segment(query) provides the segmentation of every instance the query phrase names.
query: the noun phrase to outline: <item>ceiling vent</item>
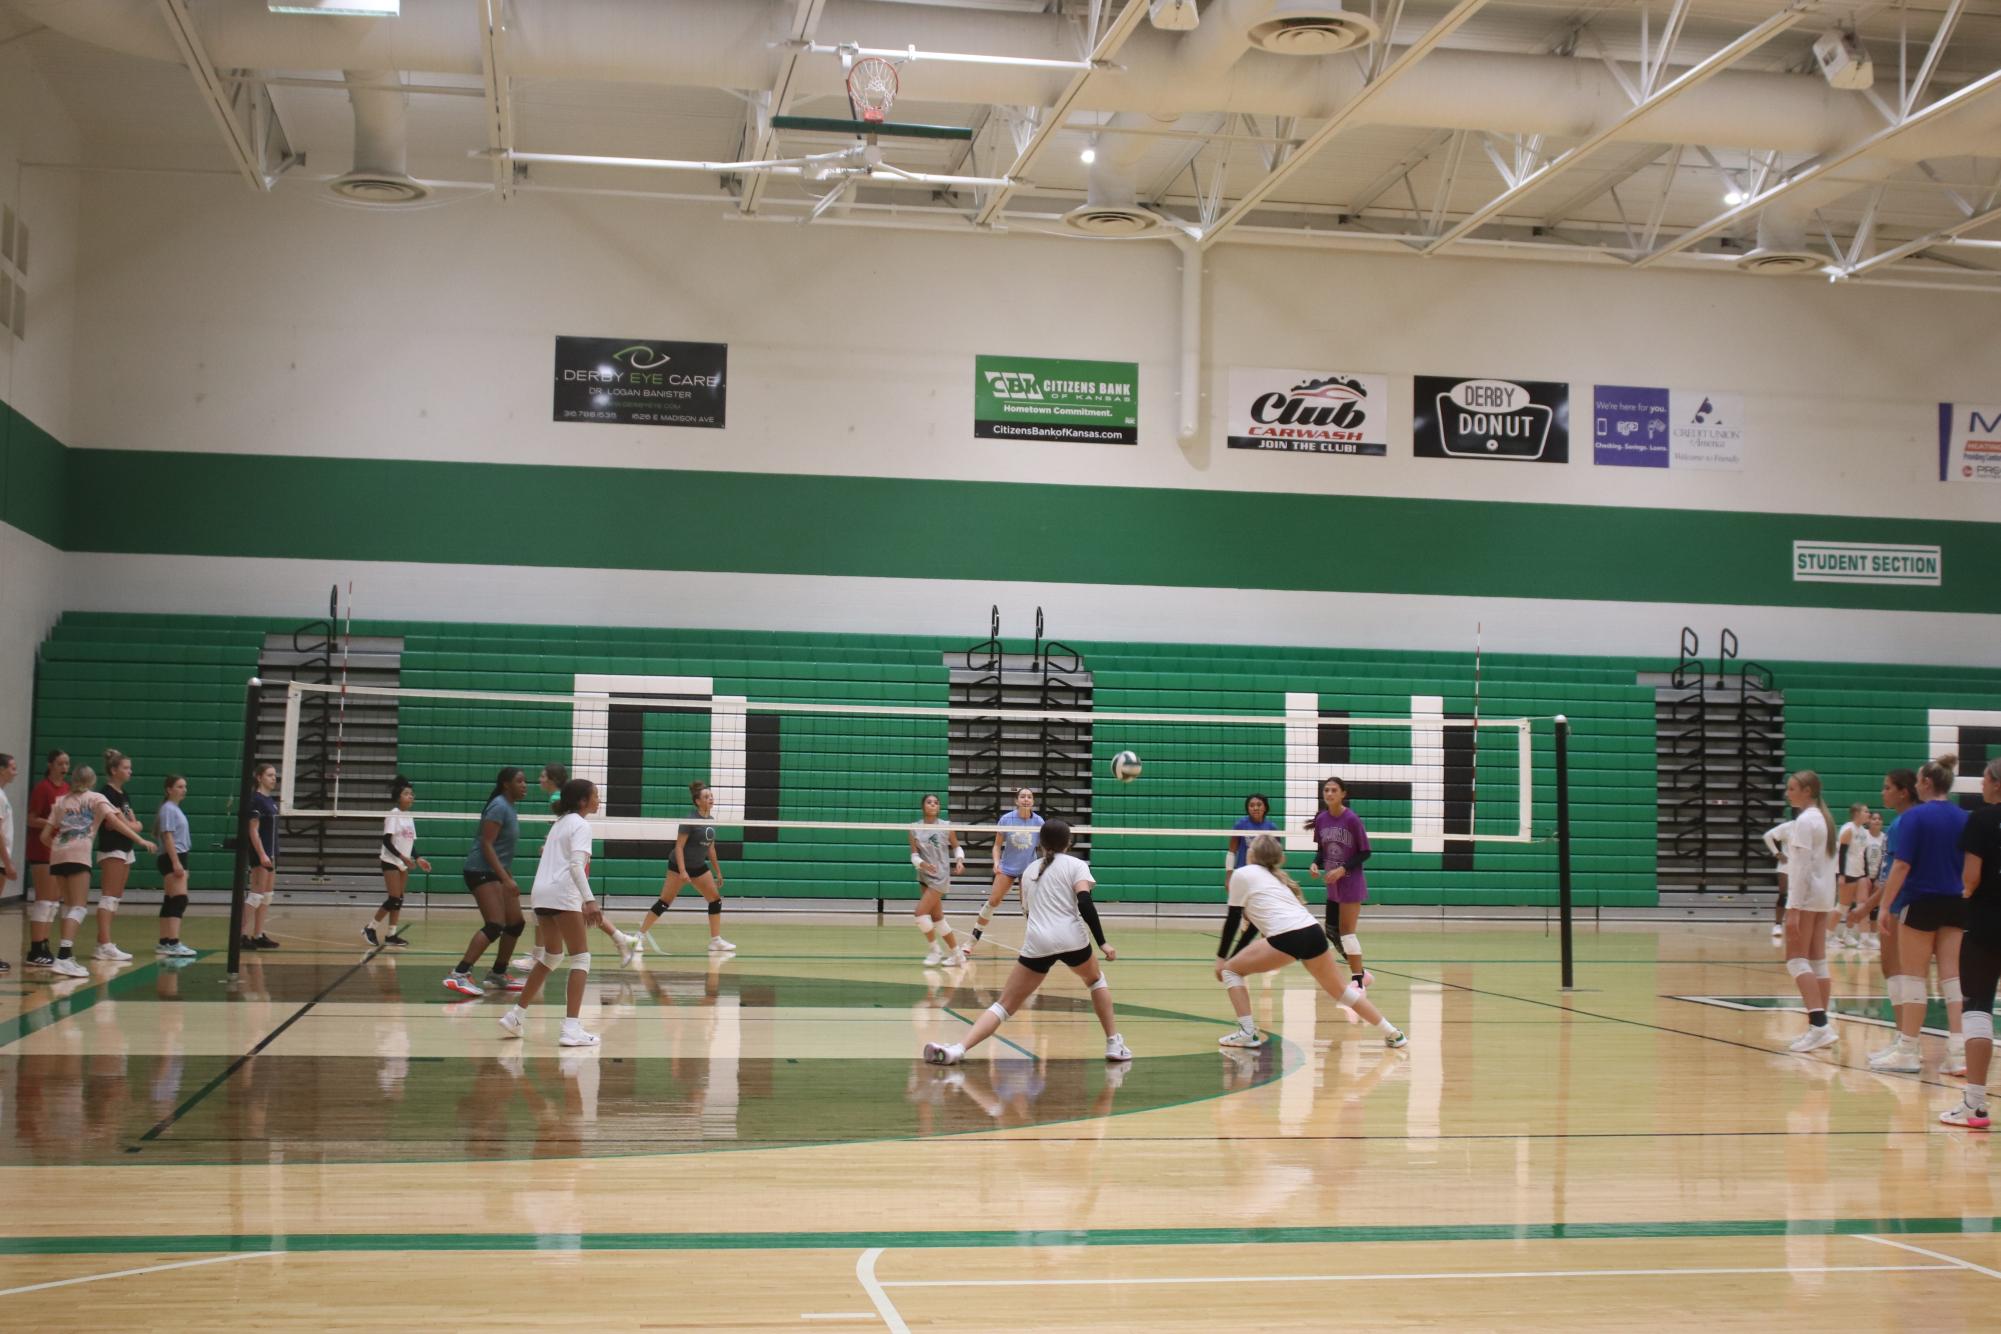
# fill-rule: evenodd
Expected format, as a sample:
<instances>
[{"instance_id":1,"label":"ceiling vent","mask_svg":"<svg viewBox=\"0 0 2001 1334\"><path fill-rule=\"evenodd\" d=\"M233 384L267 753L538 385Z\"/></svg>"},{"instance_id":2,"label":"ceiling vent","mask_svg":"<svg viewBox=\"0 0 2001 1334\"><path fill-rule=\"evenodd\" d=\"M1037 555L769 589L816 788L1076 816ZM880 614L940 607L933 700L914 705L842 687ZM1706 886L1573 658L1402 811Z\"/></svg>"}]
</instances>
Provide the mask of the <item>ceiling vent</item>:
<instances>
[{"instance_id":1,"label":"ceiling vent","mask_svg":"<svg viewBox=\"0 0 2001 1334\"><path fill-rule=\"evenodd\" d=\"M1080 234L1101 238L1124 238L1144 235L1159 227L1162 221L1158 215L1135 204L1111 203L1087 203L1063 215L1062 222L1065 227Z\"/></svg>"},{"instance_id":2,"label":"ceiling vent","mask_svg":"<svg viewBox=\"0 0 2001 1334\"><path fill-rule=\"evenodd\" d=\"M422 203L429 198L430 189L412 177L365 171L352 171L329 182L329 190L343 202L374 208L406 206Z\"/></svg>"},{"instance_id":3,"label":"ceiling vent","mask_svg":"<svg viewBox=\"0 0 2001 1334\"><path fill-rule=\"evenodd\" d=\"M1328 55L1368 45L1380 39L1380 27L1366 15L1346 11L1341 4L1315 0L1282 0L1273 13L1249 27L1247 38L1254 47L1273 54L1312 57Z\"/></svg>"},{"instance_id":4,"label":"ceiling vent","mask_svg":"<svg viewBox=\"0 0 2001 1334\"><path fill-rule=\"evenodd\" d=\"M1735 267L1744 272L1763 275L1778 276L1819 271L1827 265L1828 260L1820 254L1805 250L1760 247L1744 254L1735 261Z\"/></svg>"}]
</instances>

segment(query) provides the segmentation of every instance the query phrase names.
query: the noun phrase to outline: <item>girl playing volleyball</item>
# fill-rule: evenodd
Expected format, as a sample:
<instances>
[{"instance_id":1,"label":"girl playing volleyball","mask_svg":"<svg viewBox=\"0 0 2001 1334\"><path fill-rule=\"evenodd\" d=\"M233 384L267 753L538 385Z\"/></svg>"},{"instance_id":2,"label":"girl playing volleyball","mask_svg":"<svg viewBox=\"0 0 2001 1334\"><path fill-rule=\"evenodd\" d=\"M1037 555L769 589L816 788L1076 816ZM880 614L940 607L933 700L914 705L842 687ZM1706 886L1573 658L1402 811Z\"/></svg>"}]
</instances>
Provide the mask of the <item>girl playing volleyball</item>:
<instances>
[{"instance_id":1,"label":"girl playing volleyball","mask_svg":"<svg viewBox=\"0 0 2001 1334\"><path fill-rule=\"evenodd\" d=\"M952 927L943 914L944 893L948 890L953 867L964 871L964 853L950 824L940 818L941 804L937 794L927 794L922 801L922 819L911 827L909 834L911 860L916 872L921 892L914 919L930 947L924 960L926 966L944 965L956 967L967 961ZM940 940L948 953L940 953Z\"/></svg>"},{"instance_id":2,"label":"girl playing volleyball","mask_svg":"<svg viewBox=\"0 0 2001 1334\"><path fill-rule=\"evenodd\" d=\"M1365 990L1374 980L1364 965L1357 929L1360 909L1368 894L1362 867L1372 853L1365 828L1359 816L1346 806L1347 791L1340 777L1328 777L1321 785L1322 808L1305 822L1305 827L1313 832L1318 848L1313 864L1314 873L1326 884L1326 929L1346 958L1354 986Z\"/></svg>"}]
</instances>

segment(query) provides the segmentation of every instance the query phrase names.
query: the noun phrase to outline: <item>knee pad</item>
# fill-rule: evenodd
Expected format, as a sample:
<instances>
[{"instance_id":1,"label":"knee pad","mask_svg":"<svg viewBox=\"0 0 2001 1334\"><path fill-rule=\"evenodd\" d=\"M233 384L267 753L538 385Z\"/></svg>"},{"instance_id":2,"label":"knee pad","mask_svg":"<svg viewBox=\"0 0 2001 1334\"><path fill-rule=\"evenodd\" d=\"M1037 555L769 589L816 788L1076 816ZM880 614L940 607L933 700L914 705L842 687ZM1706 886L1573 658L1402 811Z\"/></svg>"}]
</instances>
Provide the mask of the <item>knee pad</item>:
<instances>
[{"instance_id":1,"label":"knee pad","mask_svg":"<svg viewBox=\"0 0 2001 1334\"><path fill-rule=\"evenodd\" d=\"M72 907L65 909L62 915L65 921L71 923L81 923L87 915L87 908L83 905L77 905Z\"/></svg>"},{"instance_id":2,"label":"knee pad","mask_svg":"<svg viewBox=\"0 0 2001 1334\"><path fill-rule=\"evenodd\" d=\"M251 891L245 893L244 900L245 906L252 909L258 908L266 902L268 895L264 893Z\"/></svg>"},{"instance_id":3,"label":"knee pad","mask_svg":"<svg viewBox=\"0 0 2001 1334\"><path fill-rule=\"evenodd\" d=\"M997 1020L1004 1023L1011 1017L1011 1013L999 1002L997 1001L988 1007L988 1011L995 1016Z\"/></svg>"},{"instance_id":4,"label":"knee pad","mask_svg":"<svg viewBox=\"0 0 2001 1334\"><path fill-rule=\"evenodd\" d=\"M663 916L669 911L670 905L668 901L663 898L657 900L650 910L651 914L657 916Z\"/></svg>"},{"instance_id":5,"label":"knee pad","mask_svg":"<svg viewBox=\"0 0 2001 1334\"><path fill-rule=\"evenodd\" d=\"M933 931L935 924L934 920L929 914L919 913L913 918L920 931L928 935Z\"/></svg>"},{"instance_id":6,"label":"knee pad","mask_svg":"<svg viewBox=\"0 0 2001 1334\"><path fill-rule=\"evenodd\" d=\"M1360 956L1362 952L1359 936L1353 932L1341 935L1339 943L1342 952L1351 958Z\"/></svg>"},{"instance_id":7,"label":"knee pad","mask_svg":"<svg viewBox=\"0 0 2001 1334\"><path fill-rule=\"evenodd\" d=\"M719 916L723 910L721 899L716 900L712 900L707 903L707 911L710 916Z\"/></svg>"},{"instance_id":8,"label":"knee pad","mask_svg":"<svg viewBox=\"0 0 2001 1334\"><path fill-rule=\"evenodd\" d=\"M403 905L403 900L400 896L388 895L381 906L381 912L399 912Z\"/></svg>"},{"instance_id":9,"label":"knee pad","mask_svg":"<svg viewBox=\"0 0 2001 1334\"><path fill-rule=\"evenodd\" d=\"M1974 1040L1992 1041L1994 1029L1992 1013L1969 1010L1964 1013L1962 1021L1963 1037L1969 1041Z\"/></svg>"},{"instance_id":10,"label":"knee pad","mask_svg":"<svg viewBox=\"0 0 2001 1334\"><path fill-rule=\"evenodd\" d=\"M110 914L116 914L122 898L116 896L107 896L100 891L97 906L99 912Z\"/></svg>"},{"instance_id":11,"label":"knee pad","mask_svg":"<svg viewBox=\"0 0 2001 1334\"><path fill-rule=\"evenodd\" d=\"M501 928L501 934L511 938L518 938L522 935L525 928L525 921L517 920L505 924Z\"/></svg>"},{"instance_id":12,"label":"knee pad","mask_svg":"<svg viewBox=\"0 0 2001 1334\"><path fill-rule=\"evenodd\" d=\"M1339 998L1339 1003L1352 1007L1363 999L1364 993L1361 988L1356 986L1351 982L1345 989Z\"/></svg>"},{"instance_id":13,"label":"knee pad","mask_svg":"<svg viewBox=\"0 0 2001 1334\"><path fill-rule=\"evenodd\" d=\"M54 900L35 900L27 906L26 915L30 921L45 923L53 923L60 909L59 901Z\"/></svg>"},{"instance_id":14,"label":"knee pad","mask_svg":"<svg viewBox=\"0 0 2001 1334\"><path fill-rule=\"evenodd\" d=\"M162 898L159 908L159 917L164 919L171 918L178 918L183 916L188 899L188 895L167 895Z\"/></svg>"},{"instance_id":15,"label":"knee pad","mask_svg":"<svg viewBox=\"0 0 2001 1334\"><path fill-rule=\"evenodd\" d=\"M1812 973L1812 965L1805 957L1795 957L1786 959L1786 970L1790 976L1796 979Z\"/></svg>"},{"instance_id":16,"label":"knee pad","mask_svg":"<svg viewBox=\"0 0 2001 1334\"><path fill-rule=\"evenodd\" d=\"M1924 1004L1927 998L1925 978L1903 974L1899 974L1889 979L1889 989L1893 1003L1900 1004Z\"/></svg>"},{"instance_id":17,"label":"knee pad","mask_svg":"<svg viewBox=\"0 0 2001 1334\"><path fill-rule=\"evenodd\" d=\"M1099 977L1088 986L1088 991L1092 992L1105 991L1109 991L1109 982L1101 973Z\"/></svg>"},{"instance_id":18,"label":"knee pad","mask_svg":"<svg viewBox=\"0 0 2001 1334\"><path fill-rule=\"evenodd\" d=\"M1813 974L1818 978L1824 980L1830 979L1831 975L1829 961L1824 957L1811 960Z\"/></svg>"},{"instance_id":19,"label":"knee pad","mask_svg":"<svg viewBox=\"0 0 2001 1334\"><path fill-rule=\"evenodd\" d=\"M936 920L936 926L938 931L942 934L956 934L949 920L941 914Z\"/></svg>"},{"instance_id":20,"label":"knee pad","mask_svg":"<svg viewBox=\"0 0 2001 1334\"><path fill-rule=\"evenodd\" d=\"M504 933L505 929L500 923L489 920L483 922L480 933L489 944L498 941Z\"/></svg>"},{"instance_id":21,"label":"knee pad","mask_svg":"<svg viewBox=\"0 0 2001 1334\"><path fill-rule=\"evenodd\" d=\"M1957 976L1940 979L1940 991L1942 999L1948 1003L1958 1003L1963 1001L1964 995L1961 981Z\"/></svg>"},{"instance_id":22,"label":"knee pad","mask_svg":"<svg viewBox=\"0 0 2001 1334\"><path fill-rule=\"evenodd\" d=\"M537 948L534 952L534 958L546 968L552 971L563 958L562 952Z\"/></svg>"},{"instance_id":23,"label":"knee pad","mask_svg":"<svg viewBox=\"0 0 2001 1334\"><path fill-rule=\"evenodd\" d=\"M1221 982L1227 989L1245 986L1245 982L1242 977L1230 970L1224 969L1220 975Z\"/></svg>"},{"instance_id":24,"label":"knee pad","mask_svg":"<svg viewBox=\"0 0 2001 1334\"><path fill-rule=\"evenodd\" d=\"M569 956L569 972L589 974L592 962L592 956L588 950Z\"/></svg>"}]
</instances>

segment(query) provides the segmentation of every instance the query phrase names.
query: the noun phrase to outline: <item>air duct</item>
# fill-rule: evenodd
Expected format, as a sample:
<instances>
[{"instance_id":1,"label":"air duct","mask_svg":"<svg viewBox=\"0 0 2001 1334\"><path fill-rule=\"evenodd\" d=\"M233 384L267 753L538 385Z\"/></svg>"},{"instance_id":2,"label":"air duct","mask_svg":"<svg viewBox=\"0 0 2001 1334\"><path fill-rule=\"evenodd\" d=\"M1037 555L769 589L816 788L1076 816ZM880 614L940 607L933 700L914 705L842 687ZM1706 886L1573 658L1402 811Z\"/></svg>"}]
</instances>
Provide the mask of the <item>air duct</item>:
<instances>
[{"instance_id":1,"label":"air duct","mask_svg":"<svg viewBox=\"0 0 2001 1334\"><path fill-rule=\"evenodd\" d=\"M1312 57L1334 54L1373 43L1382 35L1378 24L1366 15L1347 11L1342 4L1320 0L1279 0L1268 16L1254 23L1246 32L1249 44L1260 50L1281 56Z\"/></svg>"},{"instance_id":2,"label":"air duct","mask_svg":"<svg viewBox=\"0 0 2001 1334\"><path fill-rule=\"evenodd\" d=\"M1106 121L1090 166L1086 202L1062 216L1063 226L1083 235L1107 239L1136 237L1149 234L1161 226L1161 217L1138 203L1135 173L1151 139L1143 134L1118 132L1126 129L1142 130L1172 125L1172 118L1162 119L1122 112Z\"/></svg>"},{"instance_id":3,"label":"air duct","mask_svg":"<svg viewBox=\"0 0 2001 1334\"><path fill-rule=\"evenodd\" d=\"M372 208L407 206L425 201L430 189L409 175L407 169L407 98L396 70L346 71L344 75L353 109L354 152L352 169L328 184L332 193L344 202Z\"/></svg>"}]
</instances>

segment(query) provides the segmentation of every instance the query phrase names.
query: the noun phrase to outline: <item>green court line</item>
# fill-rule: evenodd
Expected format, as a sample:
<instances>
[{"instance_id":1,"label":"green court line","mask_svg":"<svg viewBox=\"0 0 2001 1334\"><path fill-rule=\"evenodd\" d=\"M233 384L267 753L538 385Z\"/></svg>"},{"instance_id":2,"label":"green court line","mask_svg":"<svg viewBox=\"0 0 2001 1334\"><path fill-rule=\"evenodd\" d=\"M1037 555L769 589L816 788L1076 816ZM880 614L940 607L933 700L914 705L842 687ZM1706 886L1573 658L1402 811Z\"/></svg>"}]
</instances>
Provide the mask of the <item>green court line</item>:
<instances>
[{"instance_id":1,"label":"green court line","mask_svg":"<svg viewBox=\"0 0 2001 1334\"><path fill-rule=\"evenodd\" d=\"M552 1233L357 1233L64 1236L0 1237L0 1255L204 1254L249 1251L300 1253L510 1252L815 1250L1287 1245L1404 1242L1515 1242L1624 1239L1697 1239L1864 1235L1986 1235L2001 1231L2001 1216L1787 1219L1628 1222L1262 1227L1193 1227L1026 1230L666 1233L638 1232Z\"/></svg>"},{"instance_id":2,"label":"green court line","mask_svg":"<svg viewBox=\"0 0 2001 1334\"><path fill-rule=\"evenodd\" d=\"M993 1035L994 1039L1019 1054L1032 1060L1036 1058L1035 1054L996 1031ZM975 1021L967 1018L949 1006L943 1006L942 1012L972 1028Z\"/></svg>"},{"instance_id":3,"label":"green court line","mask_svg":"<svg viewBox=\"0 0 2001 1334\"><path fill-rule=\"evenodd\" d=\"M162 964L157 960L141 965L60 996L51 998L43 1004L0 1022L0 1048L4 1048L30 1035L90 1009L102 1001L131 998L134 993L149 991ZM195 959L182 966L190 966L200 960Z\"/></svg>"}]
</instances>

